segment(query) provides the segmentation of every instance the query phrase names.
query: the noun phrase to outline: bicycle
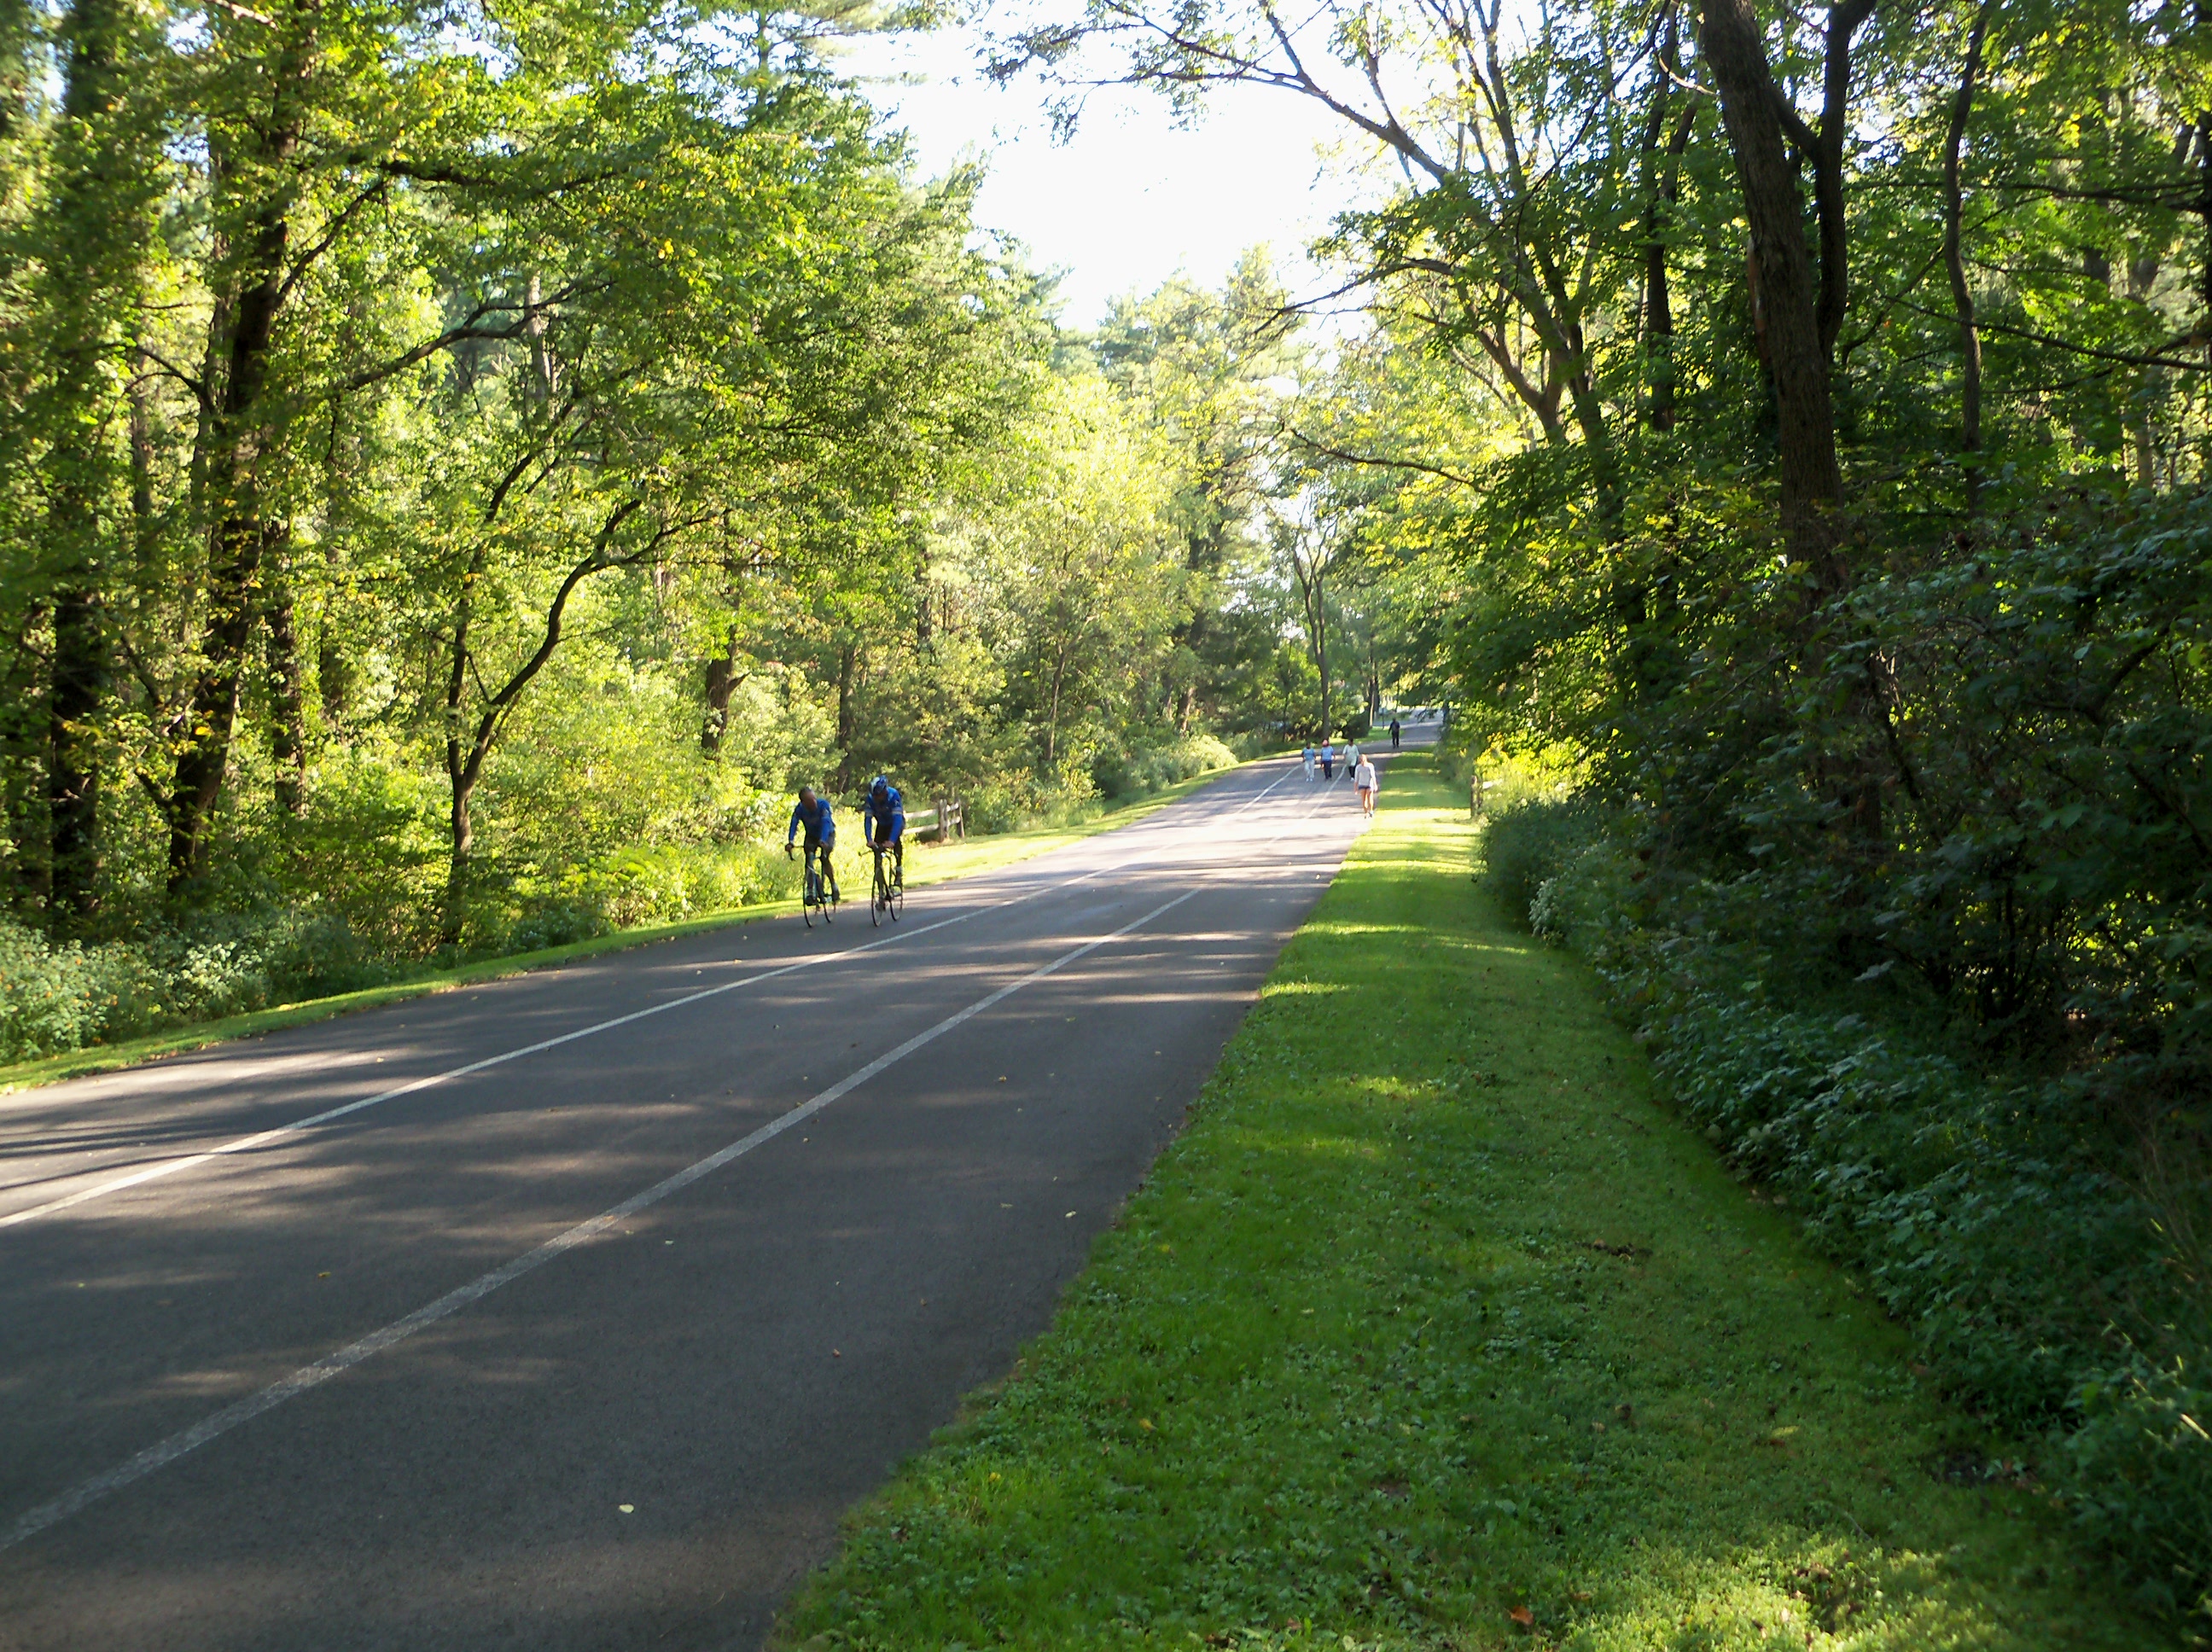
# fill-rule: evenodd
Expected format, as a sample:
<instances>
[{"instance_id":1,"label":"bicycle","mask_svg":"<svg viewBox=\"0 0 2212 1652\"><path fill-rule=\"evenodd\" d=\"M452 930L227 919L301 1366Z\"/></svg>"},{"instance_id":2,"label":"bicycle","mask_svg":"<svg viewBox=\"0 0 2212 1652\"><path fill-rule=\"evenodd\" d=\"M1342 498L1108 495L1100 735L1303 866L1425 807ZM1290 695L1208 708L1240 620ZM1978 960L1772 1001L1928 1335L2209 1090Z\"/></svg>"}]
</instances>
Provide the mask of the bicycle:
<instances>
[{"instance_id":1,"label":"bicycle","mask_svg":"<svg viewBox=\"0 0 2212 1652\"><path fill-rule=\"evenodd\" d=\"M809 844L805 849L801 896L803 918L808 928L812 927L818 911L825 926L832 922L841 898L833 869L826 861L819 859L819 846Z\"/></svg>"},{"instance_id":2,"label":"bicycle","mask_svg":"<svg viewBox=\"0 0 2212 1652\"><path fill-rule=\"evenodd\" d=\"M879 927L886 913L895 923L901 918L903 904L902 866L894 856L890 871L886 872L886 857L889 853L888 846L870 844L874 859L872 903L872 922Z\"/></svg>"}]
</instances>

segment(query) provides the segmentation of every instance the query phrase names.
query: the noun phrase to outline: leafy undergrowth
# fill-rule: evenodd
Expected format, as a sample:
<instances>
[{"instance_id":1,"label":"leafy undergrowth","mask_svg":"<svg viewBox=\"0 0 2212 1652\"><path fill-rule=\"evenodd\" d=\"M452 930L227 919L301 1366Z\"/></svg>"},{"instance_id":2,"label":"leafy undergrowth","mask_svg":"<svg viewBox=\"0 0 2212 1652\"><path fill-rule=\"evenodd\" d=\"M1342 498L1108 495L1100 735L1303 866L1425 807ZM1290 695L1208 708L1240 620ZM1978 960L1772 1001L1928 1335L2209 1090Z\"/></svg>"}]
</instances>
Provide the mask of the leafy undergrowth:
<instances>
[{"instance_id":1,"label":"leafy undergrowth","mask_svg":"<svg viewBox=\"0 0 2212 1652\"><path fill-rule=\"evenodd\" d=\"M843 1552L788 1607L778 1640L803 1648L1140 1647L1359 1648L2146 1647L2158 1634L2101 1599L2018 1453L1940 1402L1858 1286L1807 1249L1786 1213L1753 1201L1651 1095L1643 1064L1576 964L1514 931L1470 882L1465 818L1420 754L1395 765L1382 818L1288 950L1174 1146L1015 1372L853 1518Z\"/></svg>"},{"instance_id":2,"label":"leafy undergrowth","mask_svg":"<svg viewBox=\"0 0 2212 1652\"><path fill-rule=\"evenodd\" d=\"M0 1065L0 1093L115 1070L226 1042L262 1035L365 1009L717 928L798 913L796 900L781 900L610 932L544 948L470 962L447 969L420 965L392 982L340 994L302 999L147 1035ZM1112 801L1085 822L970 838L945 846L915 842L909 846L904 878L911 890L1014 865L1140 818L1224 777L1218 771L1168 786L1152 794ZM865 852L854 841L840 851L839 872L863 921L866 918ZM15 990L6 975L4 956L0 957L0 990Z\"/></svg>"}]
</instances>

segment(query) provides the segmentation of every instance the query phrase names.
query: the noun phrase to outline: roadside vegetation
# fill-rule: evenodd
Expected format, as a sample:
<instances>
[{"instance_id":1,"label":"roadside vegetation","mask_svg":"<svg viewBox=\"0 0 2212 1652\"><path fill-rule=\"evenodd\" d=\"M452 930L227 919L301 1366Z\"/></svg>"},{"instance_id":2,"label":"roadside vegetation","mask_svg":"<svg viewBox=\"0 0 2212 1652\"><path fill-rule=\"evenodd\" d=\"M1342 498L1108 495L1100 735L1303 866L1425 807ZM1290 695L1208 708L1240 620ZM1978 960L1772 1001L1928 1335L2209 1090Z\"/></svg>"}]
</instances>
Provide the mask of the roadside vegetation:
<instances>
[{"instance_id":1,"label":"roadside vegetation","mask_svg":"<svg viewBox=\"0 0 2212 1652\"><path fill-rule=\"evenodd\" d=\"M2190 6L2120 0L1712 0L1447 8L1375 0L998 0L978 15L994 76L1042 76L1069 120L1100 84L1151 86L1193 118L1216 89L1303 100L1337 125L1356 200L1312 246L1322 278L1295 295L1258 252L1208 289L1178 279L1067 326L1048 276L975 220L975 173L928 178L836 58L840 34L927 24L933 7L751 9L62 0L0 9L0 1060L780 897L779 822L800 780L845 800L874 771L964 799L971 831L1072 819L1237 752L1359 729L1383 701L1450 704L1454 774L1505 786L1490 853L1515 911L1594 964L1702 1132L1869 1278L1954 1400L2024 1441L2118 1598L2212 1631L2212 27Z\"/></svg>"},{"instance_id":2,"label":"roadside vegetation","mask_svg":"<svg viewBox=\"0 0 2212 1652\"><path fill-rule=\"evenodd\" d=\"M2042 1479L2033 1449L1945 1402L1864 1279L1818 1256L1792 1211L1737 1181L1659 1090L1585 969L1526 932L1468 873L1476 831L1424 753L1393 762L1378 822L1289 947L1175 1143L1014 1370L852 1519L843 1551L787 1610L778 1643L808 1648L1095 1647L1650 1647L2140 1648L2166 1638L2114 1601Z\"/></svg>"},{"instance_id":3,"label":"roadside vegetation","mask_svg":"<svg viewBox=\"0 0 2212 1652\"><path fill-rule=\"evenodd\" d=\"M779 854L778 886L789 891L750 905L714 909L681 919L617 929L542 949L504 954L444 968L424 965L374 986L201 1019L183 1019L169 1030L103 1039L50 1054L0 1063L0 1092L107 1071L228 1040L252 1036L395 1001L708 930L797 912L795 877ZM1126 823L1187 794L1220 773L1210 768L1185 779L1063 808L1060 821L939 844L919 839L908 841L904 878L914 890L1008 865ZM63 970L44 975L0 975L0 985L15 988L0 995L0 1017L55 1014L53 979ZM843 862L848 875L866 864L857 852Z\"/></svg>"},{"instance_id":4,"label":"roadside vegetation","mask_svg":"<svg viewBox=\"0 0 2212 1652\"><path fill-rule=\"evenodd\" d=\"M1379 678L1357 608L1298 586L1264 524L1280 383L1306 368L1287 295L1257 255L1210 292L1181 281L1125 300L1093 331L1061 325L1050 280L974 222L975 170L929 178L836 59L842 36L921 23L926 9L492 7L64 3L0 11L0 1059L62 1053L787 896L780 841L793 791L811 782L848 813L872 774L890 773L916 817L951 793L975 835L1076 822L1313 727L1363 720Z\"/></svg>"}]
</instances>

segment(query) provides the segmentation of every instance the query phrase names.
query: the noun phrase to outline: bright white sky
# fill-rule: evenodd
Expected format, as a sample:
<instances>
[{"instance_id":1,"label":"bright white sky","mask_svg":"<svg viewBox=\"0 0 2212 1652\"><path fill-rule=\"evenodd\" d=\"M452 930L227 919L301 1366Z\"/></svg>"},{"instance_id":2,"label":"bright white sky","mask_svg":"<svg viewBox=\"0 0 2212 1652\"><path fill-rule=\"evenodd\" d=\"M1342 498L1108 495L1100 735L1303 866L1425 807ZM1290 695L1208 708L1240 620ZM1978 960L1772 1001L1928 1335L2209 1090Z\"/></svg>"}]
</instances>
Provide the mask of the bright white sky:
<instances>
[{"instance_id":1,"label":"bright white sky","mask_svg":"<svg viewBox=\"0 0 2212 1652\"><path fill-rule=\"evenodd\" d=\"M1218 285L1248 247L1267 244L1294 295L1311 295L1322 282L1303 249L1352 191L1324 155L1342 136L1337 124L1303 97L1255 88L1226 88L1216 94L1198 126L1178 131L1165 101L1152 93L1113 88L1093 94L1075 137L1064 147L1053 144L1042 88L1030 76L1002 91L976 68L975 33L951 27L927 37L856 42L840 59L841 70L861 76L872 99L911 134L922 171L939 174L966 153L983 156L989 170L976 210L980 224L1024 241L1037 267L1065 270L1063 323L1079 328L1095 325L1114 296L1151 289L1178 271L1205 285Z\"/></svg>"}]
</instances>

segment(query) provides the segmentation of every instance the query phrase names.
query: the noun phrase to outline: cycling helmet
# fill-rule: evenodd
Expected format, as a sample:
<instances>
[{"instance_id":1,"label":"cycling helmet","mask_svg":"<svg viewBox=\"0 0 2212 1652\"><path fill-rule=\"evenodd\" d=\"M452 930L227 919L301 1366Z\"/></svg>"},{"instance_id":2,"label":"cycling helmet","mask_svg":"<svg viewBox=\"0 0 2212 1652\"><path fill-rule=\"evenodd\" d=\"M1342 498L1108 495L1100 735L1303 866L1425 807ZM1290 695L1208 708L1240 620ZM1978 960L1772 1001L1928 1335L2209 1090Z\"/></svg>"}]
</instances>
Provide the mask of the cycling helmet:
<instances>
[{"instance_id":1,"label":"cycling helmet","mask_svg":"<svg viewBox=\"0 0 2212 1652\"><path fill-rule=\"evenodd\" d=\"M887 798L890 788L887 777L879 774L872 782L868 791L872 798L880 800Z\"/></svg>"}]
</instances>

